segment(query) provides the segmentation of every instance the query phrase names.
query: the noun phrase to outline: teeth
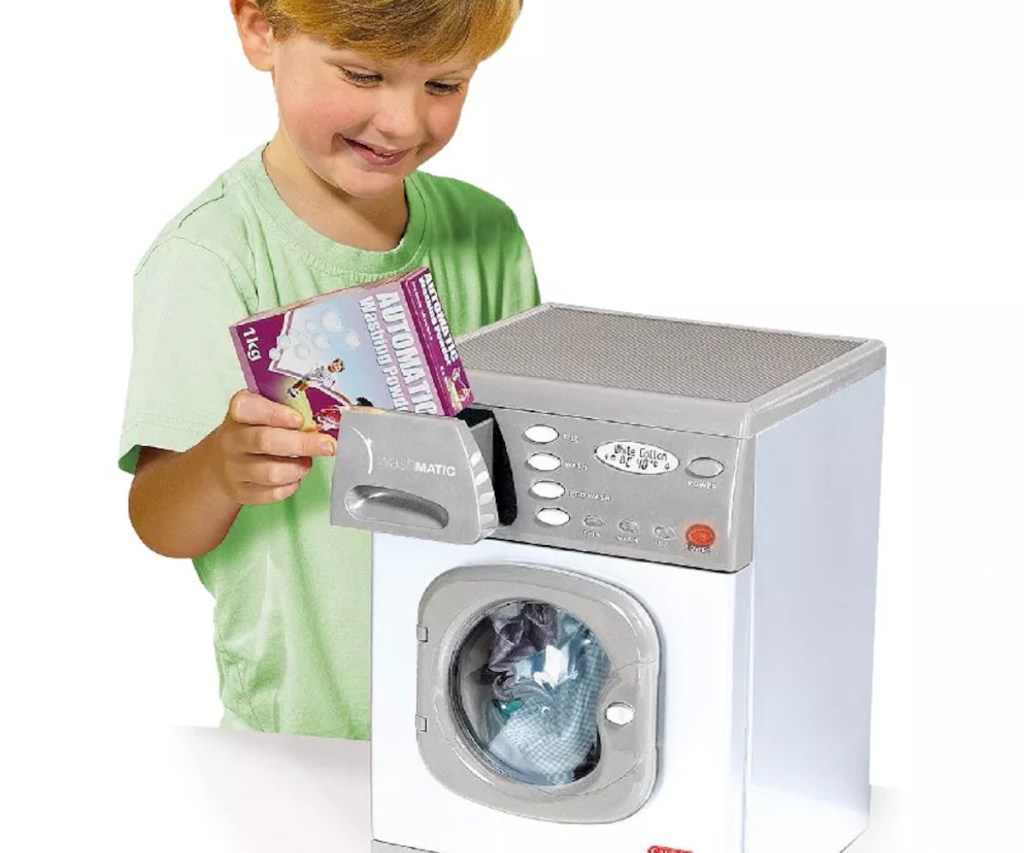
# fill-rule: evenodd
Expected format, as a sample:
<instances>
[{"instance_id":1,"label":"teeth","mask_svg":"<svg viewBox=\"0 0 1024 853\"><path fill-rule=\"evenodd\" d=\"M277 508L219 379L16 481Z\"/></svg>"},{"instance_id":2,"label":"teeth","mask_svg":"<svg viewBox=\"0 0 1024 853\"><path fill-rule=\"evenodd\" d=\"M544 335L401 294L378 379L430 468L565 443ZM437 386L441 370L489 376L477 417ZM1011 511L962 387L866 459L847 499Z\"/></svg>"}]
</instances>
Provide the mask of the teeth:
<instances>
[{"instance_id":1,"label":"teeth","mask_svg":"<svg viewBox=\"0 0 1024 853\"><path fill-rule=\"evenodd\" d=\"M392 158L402 153L402 150L392 151L380 150L368 145L364 143L358 142L358 140L352 140L353 142L366 148L381 157Z\"/></svg>"}]
</instances>

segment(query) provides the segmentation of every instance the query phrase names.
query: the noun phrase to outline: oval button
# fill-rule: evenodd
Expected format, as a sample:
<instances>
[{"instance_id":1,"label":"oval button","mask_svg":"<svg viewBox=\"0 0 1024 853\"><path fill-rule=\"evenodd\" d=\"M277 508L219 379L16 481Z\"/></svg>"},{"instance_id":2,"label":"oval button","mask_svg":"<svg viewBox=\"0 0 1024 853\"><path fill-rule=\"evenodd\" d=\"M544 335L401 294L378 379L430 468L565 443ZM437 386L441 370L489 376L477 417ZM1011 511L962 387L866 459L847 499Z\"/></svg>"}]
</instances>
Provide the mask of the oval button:
<instances>
[{"instance_id":1,"label":"oval button","mask_svg":"<svg viewBox=\"0 0 1024 853\"><path fill-rule=\"evenodd\" d=\"M544 471L554 471L561 467L561 459L553 454L541 453L531 455L527 460L528 465L535 470Z\"/></svg>"},{"instance_id":2,"label":"oval button","mask_svg":"<svg viewBox=\"0 0 1024 853\"><path fill-rule=\"evenodd\" d=\"M567 523L570 519L570 515L563 510L557 508L547 507L539 510L536 514L536 519L541 523L550 526L561 526Z\"/></svg>"},{"instance_id":3,"label":"oval button","mask_svg":"<svg viewBox=\"0 0 1024 853\"><path fill-rule=\"evenodd\" d=\"M540 498L549 499L556 499L563 496L565 492L565 487L559 483L551 481L540 481L533 484L530 490L533 495Z\"/></svg>"},{"instance_id":4,"label":"oval button","mask_svg":"<svg viewBox=\"0 0 1024 853\"><path fill-rule=\"evenodd\" d=\"M718 476L724 469L724 464L716 459L709 457L699 457L692 460L687 467L686 470L690 475L701 478L712 478Z\"/></svg>"},{"instance_id":5,"label":"oval button","mask_svg":"<svg viewBox=\"0 0 1024 853\"><path fill-rule=\"evenodd\" d=\"M613 703L606 708L605 712L605 716L607 720L615 725L620 726L629 724L635 718L635 710L630 704L618 702L620 703Z\"/></svg>"},{"instance_id":6,"label":"oval button","mask_svg":"<svg viewBox=\"0 0 1024 853\"><path fill-rule=\"evenodd\" d=\"M558 438L558 431L550 426L544 425L534 425L527 428L524 433L526 438L533 443L544 444L549 443Z\"/></svg>"}]
</instances>

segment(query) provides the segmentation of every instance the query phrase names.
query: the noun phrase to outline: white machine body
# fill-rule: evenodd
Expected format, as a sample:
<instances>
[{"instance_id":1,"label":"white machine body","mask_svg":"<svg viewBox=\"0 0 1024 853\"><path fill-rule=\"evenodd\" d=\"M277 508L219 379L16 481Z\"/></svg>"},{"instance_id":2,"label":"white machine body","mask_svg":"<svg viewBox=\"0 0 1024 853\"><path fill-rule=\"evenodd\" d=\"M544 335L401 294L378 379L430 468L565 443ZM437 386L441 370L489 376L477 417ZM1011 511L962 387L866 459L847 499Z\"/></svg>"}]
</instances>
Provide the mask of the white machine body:
<instances>
[{"instance_id":1,"label":"white machine body","mask_svg":"<svg viewBox=\"0 0 1024 853\"><path fill-rule=\"evenodd\" d=\"M372 701L372 820L374 853L518 853L526 849L627 853L838 853L866 829L871 797L868 777L885 351L878 342L806 337L545 306L459 342L479 406L491 412L507 466L490 465L511 483L516 513L473 544L442 540L443 531L418 529L416 500L383 501L374 538ZM478 687L465 673L480 667L477 626L506 602L543 602L588 624L609 655L609 673L594 709L598 744L578 778L538 784L509 769L473 734L481 723L468 708ZM553 320L609 326L608 336L586 334L602 348L625 321L658 335L748 333L775 347L792 339L802 351L819 340L843 345L751 392L654 400L661 390L632 387L634 406L618 405L604 377L530 376L502 344L518 333L533 341ZM485 507L503 485L476 477L472 501ZM558 459L558 467L542 471L531 464L538 452ZM754 352L746 364L753 376L772 372ZM631 467L637 457L663 466L651 475ZM335 483L335 507L358 485ZM533 490L537 482L563 485L563 495ZM393 495L412 494L414 486L387 484ZM459 514L452 506L430 517ZM567 396L566 382L583 390Z\"/></svg>"}]
</instances>

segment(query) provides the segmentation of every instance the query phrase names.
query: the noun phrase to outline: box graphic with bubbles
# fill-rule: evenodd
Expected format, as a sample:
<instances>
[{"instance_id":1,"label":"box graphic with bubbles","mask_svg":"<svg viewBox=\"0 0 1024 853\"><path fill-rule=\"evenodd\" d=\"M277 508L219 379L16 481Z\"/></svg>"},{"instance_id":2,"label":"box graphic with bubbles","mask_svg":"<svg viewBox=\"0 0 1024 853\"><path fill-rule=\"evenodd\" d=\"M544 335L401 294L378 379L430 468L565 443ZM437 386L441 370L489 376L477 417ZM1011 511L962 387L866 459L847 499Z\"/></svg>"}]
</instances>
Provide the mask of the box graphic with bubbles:
<instances>
[{"instance_id":1,"label":"box graphic with bubbles","mask_svg":"<svg viewBox=\"0 0 1024 853\"><path fill-rule=\"evenodd\" d=\"M344 410L358 405L438 415L453 415L472 402L472 394L429 269L425 267L378 282L345 288L249 317L229 327L249 390L301 412L305 429L337 435Z\"/></svg>"}]
</instances>

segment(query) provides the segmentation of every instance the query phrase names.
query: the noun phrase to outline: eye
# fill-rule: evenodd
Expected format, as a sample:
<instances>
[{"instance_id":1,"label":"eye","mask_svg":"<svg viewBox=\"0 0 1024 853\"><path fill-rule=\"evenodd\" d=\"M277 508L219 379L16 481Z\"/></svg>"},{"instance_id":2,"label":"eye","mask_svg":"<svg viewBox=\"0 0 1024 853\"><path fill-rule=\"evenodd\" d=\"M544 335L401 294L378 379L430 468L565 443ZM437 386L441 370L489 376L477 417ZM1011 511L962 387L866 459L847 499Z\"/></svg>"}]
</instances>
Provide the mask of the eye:
<instances>
[{"instance_id":1,"label":"eye","mask_svg":"<svg viewBox=\"0 0 1024 853\"><path fill-rule=\"evenodd\" d=\"M381 76L378 74L357 72L347 68L340 67L340 69L347 80L356 85L363 86L369 86L373 85L381 80Z\"/></svg>"},{"instance_id":2,"label":"eye","mask_svg":"<svg viewBox=\"0 0 1024 853\"><path fill-rule=\"evenodd\" d=\"M444 83L436 81L428 81L427 86L432 93L442 95L453 95L462 92L462 83Z\"/></svg>"}]
</instances>

